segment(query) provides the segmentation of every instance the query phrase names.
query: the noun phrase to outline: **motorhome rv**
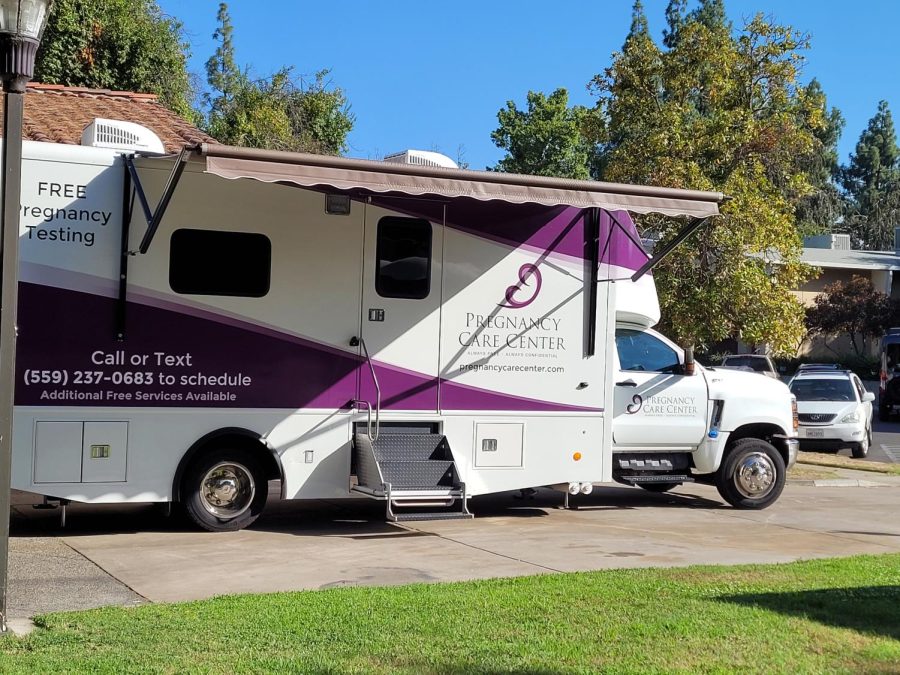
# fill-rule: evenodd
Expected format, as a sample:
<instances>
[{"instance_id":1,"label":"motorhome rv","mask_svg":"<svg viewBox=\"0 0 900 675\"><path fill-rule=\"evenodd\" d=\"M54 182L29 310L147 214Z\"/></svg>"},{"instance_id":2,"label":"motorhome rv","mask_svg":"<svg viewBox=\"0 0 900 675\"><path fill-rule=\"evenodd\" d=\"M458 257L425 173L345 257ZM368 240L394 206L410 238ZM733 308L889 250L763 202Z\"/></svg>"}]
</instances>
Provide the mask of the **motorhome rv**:
<instances>
[{"instance_id":1,"label":"motorhome rv","mask_svg":"<svg viewBox=\"0 0 900 675\"><path fill-rule=\"evenodd\" d=\"M796 417L785 385L746 373L705 369L651 327L660 319L655 285L630 212L691 218L692 227L717 213L722 194L569 180L204 145L172 158L107 147L81 147L25 142L21 204L17 380L15 392L13 487L66 503L181 502L198 527L231 531L251 524L265 506L268 480L279 479L283 499L369 498L383 501L388 519L468 517L471 496L548 485L574 494L613 481L660 491L694 480L713 482L736 508L763 508L777 499L796 452Z\"/></svg>"}]
</instances>

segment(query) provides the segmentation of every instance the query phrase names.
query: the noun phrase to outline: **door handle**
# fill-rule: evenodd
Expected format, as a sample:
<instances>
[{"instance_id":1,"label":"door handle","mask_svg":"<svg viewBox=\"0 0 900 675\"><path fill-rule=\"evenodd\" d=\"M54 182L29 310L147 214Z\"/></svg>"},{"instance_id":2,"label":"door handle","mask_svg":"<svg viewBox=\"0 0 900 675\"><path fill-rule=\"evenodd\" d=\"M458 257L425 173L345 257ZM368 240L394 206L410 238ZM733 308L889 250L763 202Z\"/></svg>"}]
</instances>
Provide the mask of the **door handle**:
<instances>
[{"instance_id":1,"label":"door handle","mask_svg":"<svg viewBox=\"0 0 900 675\"><path fill-rule=\"evenodd\" d=\"M633 380L629 379L624 381L619 382L615 382L616 386L629 387L637 387L637 383Z\"/></svg>"}]
</instances>

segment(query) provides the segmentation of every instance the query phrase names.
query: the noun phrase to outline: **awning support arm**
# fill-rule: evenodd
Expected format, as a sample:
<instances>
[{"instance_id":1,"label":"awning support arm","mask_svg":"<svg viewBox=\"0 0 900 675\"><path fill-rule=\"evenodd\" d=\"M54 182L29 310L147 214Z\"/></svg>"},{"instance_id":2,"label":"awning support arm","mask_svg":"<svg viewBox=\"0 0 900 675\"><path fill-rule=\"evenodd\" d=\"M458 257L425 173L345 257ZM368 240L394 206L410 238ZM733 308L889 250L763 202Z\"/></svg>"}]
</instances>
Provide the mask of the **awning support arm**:
<instances>
[{"instance_id":1,"label":"awning support arm","mask_svg":"<svg viewBox=\"0 0 900 675\"><path fill-rule=\"evenodd\" d=\"M636 281L650 271L679 245L686 239L703 226L710 220L710 216L702 219L696 218L690 222L661 250L651 258L634 273L631 277L631 281Z\"/></svg>"},{"instance_id":2,"label":"awning support arm","mask_svg":"<svg viewBox=\"0 0 900 675\"><path fill-rule=\"evenodd\" d=\"M127 285L128 259L132 254L129 250L130 227L133 213L134 197L130 172L126 172L123 181L122 210L122 226L120 244L120 262L118 296L116 304L115 321L115 340L124 341L125 337L127 302L126 304Z\"/></svg>"},{"instance_id":3,"label":"awning support arm","mask_svg":"<svg viewBox=\"0 0 900 675\"><path fill-rule=\"evenodd\" d=\"M148 226L139 246L138 253L145 254L148 250L181 177L193 148L186 146L180 152L155 209L151 210L135 167L132 156L125 156L124 161L133 183Z\"/></svg>"},{"instance_id":4,"label":"awning support arm","mask_svg":"<svg viewBox=\"0 0 900 675\"><path fill-rule=\"evenodd\" d=\"M598 290L597 286L600 260L601 256L599 244L599 232L600 210L595 207L586 210L584 226L585 245L588 249L585 256L589 266L588 305L586 347L585 352L586 356L594 356L596 352L596 326L598 303Z\"/></svg>"}]
</instances>

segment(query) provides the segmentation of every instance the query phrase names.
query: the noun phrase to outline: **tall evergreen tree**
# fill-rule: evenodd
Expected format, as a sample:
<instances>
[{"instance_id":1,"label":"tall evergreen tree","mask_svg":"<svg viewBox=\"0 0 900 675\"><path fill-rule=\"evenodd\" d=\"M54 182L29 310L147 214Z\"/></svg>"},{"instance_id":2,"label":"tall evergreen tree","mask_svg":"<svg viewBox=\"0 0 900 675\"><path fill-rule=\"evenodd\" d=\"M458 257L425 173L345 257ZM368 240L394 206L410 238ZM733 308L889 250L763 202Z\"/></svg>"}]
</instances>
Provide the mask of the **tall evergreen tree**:
<instances>
[{"instance_id":1,"label":"tall evergreen tree","mask_svg":"<svg viewBox=\"0 0 900 675\"><path fill-rule=\"evenodd\" d=\"M233 30L227 5L224 1L219 6L217 17L218 24L212 38L219 43L216 50L206 63L207 82L217 96L207 93L205 97L207 105L213 108L221 107L231 101L242 85L243 77L241 72L236 63L232 36Z\"/></svg>"},{"instance_id":2,"label":"tall evergreen tree","mask_svg":"<svg viewBox=\"0 0 900 675\"><path fill-rule=\"evenodd\" d=\"M828 108L826 96L818 80L814 79L798 93L806 101L801 118L801 124L805 120L812 122L813 147L811 152L801 156L802 167L808 175L813 191L800 199L797 205L797 226L801 234L806 235L843 230L842 220L847 211L847 203L837 186L840 173L839 155L837 146L845 123L843 116L837 108Z\"/></svg>"},{"instance_id":3,"label":"tall evergreen tree","mask_svg":"<svg viewBox=\"0 0 900 675\"><path fill-rule=\"evenodd\" d=\"M647 20L643 5L642 0L635 0L632 10L632 17L629 32L626 38L625 45L627 45L629 41L639 37L642 38L649 38L649 29Z\"/></svg>"},{"instance_id":4,"label":"tall evergreen tree","mask_svg":"<svg viewBox=\"0 0 900 675\"><path fill-rule=\"evenodd\" d=\"M891 113L886 101L880 101L876 112L861 135L848 165L841 172L842 185L852 203L853 213L849 221L849 227L856 244L863 248L874 250L891 248L893 243L893 228L899 223L894 221L898 215L900 198L900 150Z\"/></svg>"},{"instance_id":5,"label":"tall evergreen tree","mask_svg":"<svg viewBox=\"0 0 900 675\"><path fill-rule=\"evenodd\" d=\"M676 45L681 31L686 21L686 10L687 0L669 0L665 13L667 27L663 32L663 45L667 48L671 49Z\"/></svg>"},{"instance_id":6,"label":"tall evergreen tree","mask_svg":"<svg viewBox=\"0 0 900 675\"><path fill-rule=\"evenodd\" d=\"M694 21L702 25L711 30L726 29L730 32L732 28L732 24L727 18L724 4L724 0L700 0L699 6L689 14L689 20Z\"/></svg>"}]
</instances>

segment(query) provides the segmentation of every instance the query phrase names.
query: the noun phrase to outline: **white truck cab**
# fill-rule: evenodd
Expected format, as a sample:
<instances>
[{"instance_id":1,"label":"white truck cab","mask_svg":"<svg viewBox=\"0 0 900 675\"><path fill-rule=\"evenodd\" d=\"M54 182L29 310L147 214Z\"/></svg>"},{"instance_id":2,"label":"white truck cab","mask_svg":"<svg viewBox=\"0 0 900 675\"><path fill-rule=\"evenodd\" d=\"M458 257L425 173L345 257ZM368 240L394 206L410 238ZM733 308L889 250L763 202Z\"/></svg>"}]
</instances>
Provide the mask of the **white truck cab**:
<instances>
[{"instance_id":1,"label":"white truck cab","mask_svg":"<svg viewBox=\"0 0 900 675\"><path fill-rule=\"evenodd\" d=\"M659 333L639 323L618 323L614 334L618 371L614 374L613 453L613 479L660 493L690 480L714 483L724 499L736 507L763 508L776 501L783 488L786 470L795 462L798 453L796 403L785 384L753 373L703 367L685 360L685 351Z\"/></svg>"}]
</instances>

